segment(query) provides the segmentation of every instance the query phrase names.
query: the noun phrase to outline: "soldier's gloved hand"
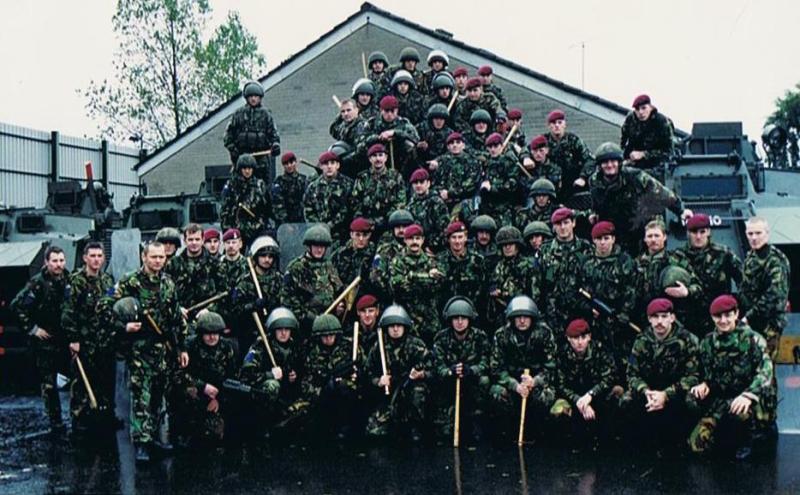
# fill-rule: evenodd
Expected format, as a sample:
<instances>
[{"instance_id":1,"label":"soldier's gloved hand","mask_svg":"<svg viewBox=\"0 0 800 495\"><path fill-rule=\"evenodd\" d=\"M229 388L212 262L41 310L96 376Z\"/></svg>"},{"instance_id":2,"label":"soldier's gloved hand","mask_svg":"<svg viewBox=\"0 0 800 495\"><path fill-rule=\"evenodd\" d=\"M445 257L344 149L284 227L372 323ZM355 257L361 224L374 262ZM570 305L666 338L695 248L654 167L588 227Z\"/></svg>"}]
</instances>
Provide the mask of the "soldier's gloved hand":
<instances>
[{"instance_id":1,"label":"soldier's gloved hand","mask_svg":"<svg viewBox=\"0 0 800 495\"><path fill-rule=\"evenodd\" d=\"M254 308L258 310L262 310L267 306L267 302L265 298L257 298L254 302Z\"/></svg>"},{"instance_id":2,"label":"soldier's gloved hand","mask_svg":"<svg viewBox=\"0 0 800 495\"><path fill-rule=\"evenodd\" d=\"M281 151L281 147L279 143L274 143L271 147L271 156L275 157L279 156Z\"/></svg>"},{"instance_id":3,"label":"soldier's gloved hand","mask_svg":"<svg viewBox=\"0 0 800 495\"><path fill-rule=\"evenodd\" d=\"M423 151L427 150L428 148L428 143L425 141L419 141L417 144L417 148L418 148Z\"/></svg>"},{"instance_id":4,"label":"soldier's gloved hand","mask_svg":"<svg viewBox=\"0 0 800 495\"><path fill-rule=\"evenodd\" d=\"M450 371L452 375L457 376L461 376L461 365L459 364L455 364L450 367Z\"/></svg>"}]
</instances>

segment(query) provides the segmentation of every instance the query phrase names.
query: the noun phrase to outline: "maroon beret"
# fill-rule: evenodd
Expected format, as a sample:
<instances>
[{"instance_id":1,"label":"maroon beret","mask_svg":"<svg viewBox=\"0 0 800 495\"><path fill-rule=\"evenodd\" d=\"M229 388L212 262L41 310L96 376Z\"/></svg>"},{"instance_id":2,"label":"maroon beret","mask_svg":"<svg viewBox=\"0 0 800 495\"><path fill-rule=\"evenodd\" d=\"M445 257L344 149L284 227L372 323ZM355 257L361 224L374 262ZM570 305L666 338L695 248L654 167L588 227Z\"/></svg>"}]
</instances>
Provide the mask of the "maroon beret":
<instances>
[{"instance_id":1,"label":"maroon beret","mask_svg":"<svg viewBox=\"0 0 800 495\"><path fill-rule=\"evenodd\" d=\"M370 157L378 153L386 153L386 150L384 145L380 143L376 143L369 147L367 155Z\"/></svg>"},{"instance_id":2,"label":"maroon beret","mask_svg":"<svg viewBox=\"0 0 800 495\"><path fill-rule=\"evenodd\" d=\"M459 67L455 69L453 73L453 77L469 76L467 68L463 67Z\"/></svg>"},{"instance_id":3,"label":"maroon beret","mask_svg":"<svg viewBox=\"0 0 800 495\"><path fill-rule=\"evenodd\" d=\"M363 217L357 217L352 220L349 227L350 231L359 232L368 232L372 231L373 227L371 222L367 219Z\"/></svg>"},{"instance_id":4,"label":"maroon beret","mask_svg":"<svg viewBox=\"0 0 800 495\"><path fill-rule=\"evenodd\" d=\"M373 307L377 307L378 301L376 297L370 294L365 294L359 298L356 304L356 309L359 311L368 308Z\"/></svg>"},{"instance_id":5,"label":"maroon beret","mask_svg":"<svg viewBox=\"0 0 800 495\"><path fill-rule=\"evenodd\" d=\"M241 239L241 234L238 228L229 228L224 232L223 237L223 241L226 241L236 239Z\"/></svg>"},{"instance_id":6,"label":"maroon beret","mask_svg":"<svg viewBox=\"0 0 800 495\"><path fill-rule=\"evenodd\" d=\"M565 333L567 337L577 337L589 332L589 325L587 321L581 318L572 320L566 327Z\"/></svg>"},{"instance_id":7,"label":"maroon beret","mask_svg":"<svg viewBox=\"0 0 800 495\"><path fill-rule=\"evenodd\" d=\"M466 89L471 89L475 88L482 87L482 83L480 79L478 78L471 78L467 81L466 85Z\"/></svg>"},{"instance_id":8,"label":"maroon beret","mask_svg":"<svg viewBox=\"0 0 800 495\"><path fill-rule=\"evenodd\" d=\"M547 122L548 124L553 122L557 120L564 120L565 118L565 112L559 109L557 109L552 111L547 115Z\"/></svg>"},{"instance_id":9,"label":"maroon beret","mask_svg":"<svg viewBox=\"0 0 800 495\"><path fill-rule=\"evenodd\" d=\"M291 151L287 151L282 155L281 160L281 164L285 164L291 161L296 161L296 155Z\"/></svg>"},{"instance_id":10,"label":"maroon beret","mask_svg":"<svg viewBox=\"0 0 800 495\"><path fill-rule=\"evenodd\" d=\"M567 219L574 217L574 212L571 208L561 207L556 209L551 216L551 224L556 224L561 222Z\"/></svg>"},{"instance_id":11,"label":"maroon beret","mask_svg":"<svg viewBox=\"0 0 800 495\"><path fill-rule=\"evenodd\" d=\"M493 74L493 70L491 66L487 65L483 65L478 69L477 73L482 76L486 76L491 75Z\"/></svg>"},{"instance_id":12,"label":"maroon beret","mask_svg":"<svg viewBox=\"0 0 800 495\"><path fill-rule=\"evenodd\" d=\"M220 232L217 230L213 228L209 228L204 231L203 237L203 241L206 242L211 239L220 239Z\"/></svg>"},{"instance_id":13,"label":"maroon beret","mask_svg":"<svg viewBox=\"0 0 800 495\"><path fill-rule=\"evenodd\" d=\"M691 216L688 220L686 224L686 229L692 231L710 227L710 219L708 215L702 213L698 213Z\"/></svg>"},{"instance_id":14,"label":"maroon beret","mask_svg":"<svg viewBox=\"0 0 800 495\"><path fill-rule=\"evenodd\" d=\"M489 146L502 144L503 140L503 138L501 134L497 133L492 133L486 138L485 143L486 146Z\"/></svg>"},{"instance_id":15,"label":"maroon beret","mask_svg":"<svg viewBox=\"0 0 800 495\"><path fill-rule=\"evenodd\" d=\"M646 313L648 317L649 317L657 313L663 313L667 312L671 313L674 311L672 302L668 299L664 298L654 298L648 305L646 309Z\"/></svg>"},{"instance_id":16,"label":"maroon beret","mask_svg":"<svg viewBox=\"0 0 800 495\"><path fill-rule=\"evenodd\" d=\"M399 104L397 98L391 95L388 95L381 98L379 106L381 110L391 110L399 108Z\"/></svg>"},{"instance_id":17,"label":"maroon beret","mask_svg":"<svg viewBox=\"0 0 800 495\"><path fill-rule=\"evenodd\" d=\"M463 222L459 221L455 221L450 223L447 227L445 232L447 237L455 233L460 232L467 232L467 227Z\"/></svg>"},{"instance_id":18,"label":"maroon beret","mask_svg":"<svg viewBox=\"0 0 800 495\"><path fill-rule=\"evenodd\" d=\"M330 151L325 151L320 155L319 160L318 159L319 164L324 164L333 161L339 162L339 158L338 157L334 152Z\"/></svg>"},{"instance_id":19,"label":"maroon beret","mask_svg":"<svg viewBox=\"0 0 800 495\"><path fill-rule=\"evenodd\" d=\"M539 135L534 137L531 141L529 146L531 150L539 149L548 145L547 138L543 135Z\"/></svg>"},{"instance_id":20,"label":"maroon beret","mask_svg":"<svg viewBox=\"0 0 800 495\"><path fill-rule=\"evenodd\" d=\"M412 183L424 181L430 179L429 173L423 168L418 168L411 174L409 183Z\"/></svg>"},{"instance_id":21,"label":"maroon beret","mask_svg":"<svg viewBox=\"0 0 800 495\"><path fill-rule=\"evenodd\" d=\"M593 227L591 231L591 235L592 239L599 238L606 235L615 235L615 227L613 223L609 221L601 221L596 223Z\"/></svg>"},{"instance_id":22,"label":"maroon beret","mask_svg":"<svg viewBox=\"0 0 800 495\"><path fill-rule=\"evenodd\" d=\"M448 145L454 141L458 140L459 141L463 141L463 137L461 133L457 132L452 132L447 136L446 140L446 144Z\"/></svg>"},{"instance_id":23,"label":"maroon beret","mask_svg":"<svg viewBox=\"0 0 800 495\"><path fill-rule=\"evenodd\" d=\"M645 94L641 94L634 99L632 106L634 109L642 105L651 103L651 100L649 96Z\"/></svg>"},{"instance_id":24,"label":"maroon beret","mask_svg":"<svg viewBox=\"0 0 800 495\"><path fill-rule=\"evenodd\" d=\"M412 224L404 228L403 235L404 238L409 238L415 236L420 236L424 235L423 228L418 224Z\"/></svg>"},{"instance_id":25,"label":"maroon beret","mask_svg":"<svg viewBox=\"0 0 800 495\"><path fill-rule=\"evenodd\" d=\"M718 296L718 297L713 300L710 306L710 314L713 316L739 308L738 307L738 303L735 297L728 294Z\"/></svg>"},{"instance_id":26,"label":"maroon beret","mask_svg":"<svg viewBox=\"0 0 800 495\"><path fill-rule=\"evenodd\" d=\"M507 115L509 119L516 120L521 119L523 115L521 110L517 108L513 108L508 111Z\"/></svg>"}]
</instances>

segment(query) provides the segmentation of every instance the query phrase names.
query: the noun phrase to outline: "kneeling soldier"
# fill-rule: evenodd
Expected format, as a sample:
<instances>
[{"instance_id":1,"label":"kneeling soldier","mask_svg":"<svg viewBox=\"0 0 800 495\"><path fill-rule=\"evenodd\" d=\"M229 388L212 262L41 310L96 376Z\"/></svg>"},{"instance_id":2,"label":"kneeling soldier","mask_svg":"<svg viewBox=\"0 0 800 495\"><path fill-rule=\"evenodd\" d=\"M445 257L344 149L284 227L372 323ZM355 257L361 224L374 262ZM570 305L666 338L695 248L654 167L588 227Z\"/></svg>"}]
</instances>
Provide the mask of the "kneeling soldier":
<instances>
[{"instance_id":1,"label":"kneeling soldier","mask_svg":"<svg viewBox=\"0 0 800 495\"><path fill-rule=\"evenodd\" d=\"M367 435L384 436L389 433L390 428L395 429L407 427L412 441L420 441L420 428L424 419L425 405L428 393L426 378L431 368L430 354L422 340L409 334L412 322L406 311L400 305L391 305L384 312L379 321L379 332L386 330L388 335L383 349L378 341L373 345L368 355L366 368L372 385L371 394L378 405L369 418L367 424ZM385 361L386 373L382 368L382 361ZM386 395L384 390L390 391Z\"/></svg>"}]
</instances>

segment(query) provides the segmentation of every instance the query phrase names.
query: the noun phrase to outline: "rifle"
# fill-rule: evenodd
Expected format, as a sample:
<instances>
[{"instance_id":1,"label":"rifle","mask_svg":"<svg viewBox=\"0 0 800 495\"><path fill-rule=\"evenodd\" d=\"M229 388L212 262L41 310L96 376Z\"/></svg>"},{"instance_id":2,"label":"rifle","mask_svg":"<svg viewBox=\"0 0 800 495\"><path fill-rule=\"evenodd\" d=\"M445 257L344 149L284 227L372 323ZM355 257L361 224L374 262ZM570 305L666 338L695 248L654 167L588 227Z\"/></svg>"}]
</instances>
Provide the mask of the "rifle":
<instances>
[{"instance_id":1,"label":"rifle","mask_svg":"<svg viewBox=\"0 0 800 495\"><path fill-rule=\"evenodd\" d=\"M239 210L240 209L245 212L249 216L254 219L257 218L254 212L248 207L242 203L238 203Z\"/></svg>"},{"instance_id":2,"label":"rifle","mask_svg":"<svg viewBox=\"0 0 800 495\"><path fill-rule=\"evenodd\" d=\"M595 310L607 317L616 320L618 323L620 320L615 311L603 301L595 297L583 288L579 288L578 290L581 296L587 299ZM631 322L627 322L627 326L637 333L641 333L641 328Z\"/></svg>"},{"instance_id":3,"label":"rifle","mask_svg":"<svg viewBox=\"0 0 800 495\"><path fill-rule=\"evenodd\" d=\"M221 389L227 391L239 394L251 396L251 397L268 398L268 394L264 391L258 388L255 388L245 384L238 380L228 378L223 381Z\"/></svg>"}]
</instances>

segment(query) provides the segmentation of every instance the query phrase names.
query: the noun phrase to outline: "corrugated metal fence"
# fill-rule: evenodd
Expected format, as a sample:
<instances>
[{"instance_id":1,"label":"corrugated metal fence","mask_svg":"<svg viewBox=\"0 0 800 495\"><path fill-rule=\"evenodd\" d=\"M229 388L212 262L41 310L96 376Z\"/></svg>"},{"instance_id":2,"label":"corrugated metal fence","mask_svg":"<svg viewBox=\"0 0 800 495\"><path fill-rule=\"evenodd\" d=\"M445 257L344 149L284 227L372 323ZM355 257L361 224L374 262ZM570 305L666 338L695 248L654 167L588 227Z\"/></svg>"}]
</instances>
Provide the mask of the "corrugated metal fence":
<instances>
[{"instance_id":1,"label":"corrugated metal fence","mask_svg":"<svg viewBox=\"0 0 800 495\"><path fill-rule=\"evenodd\" d=\"M7 206L28 207L44 207L47 195L47 183L53 179L75 179L85 182L85 162L91 161L95 180L101 181L114 196L114 207L119 211L126 207L131 196L139 190L139 179L133 168L139 161L138 149L118 146L112 143L65 136L56 131L51 132L35 130L8 124L0 123L0 202Z\"/></svg>"}]
</instances>

